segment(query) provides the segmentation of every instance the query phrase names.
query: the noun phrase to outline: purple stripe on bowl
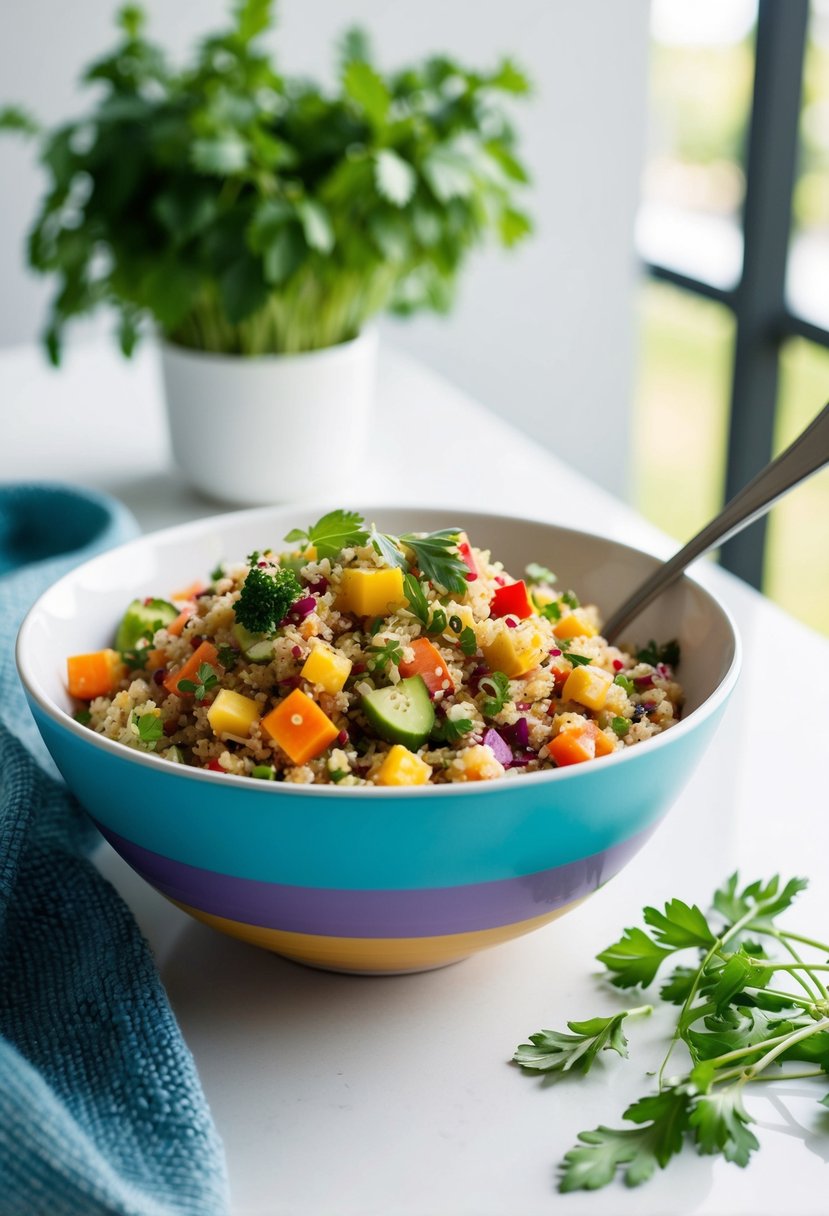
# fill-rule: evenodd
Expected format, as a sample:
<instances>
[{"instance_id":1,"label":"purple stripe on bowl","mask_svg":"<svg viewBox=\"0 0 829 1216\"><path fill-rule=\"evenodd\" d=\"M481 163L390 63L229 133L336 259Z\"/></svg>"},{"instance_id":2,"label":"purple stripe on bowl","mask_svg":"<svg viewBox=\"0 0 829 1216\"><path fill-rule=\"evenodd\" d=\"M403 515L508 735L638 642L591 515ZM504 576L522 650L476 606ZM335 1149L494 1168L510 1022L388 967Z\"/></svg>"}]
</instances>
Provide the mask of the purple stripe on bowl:
<instances>
[{"instance_id":1,"label":"purple stripe on bowl","mask_svg":"<svg viewBox=\"0 0 829 1216\"><path fill-rule=\"evenodd\" d=\"M401 938L460 933L493 928L541 916L590 893L614 876L650 835L652 828L594 855L544 871L506 879L448 887L391 890L329 889L311 888L240 878L198 868L161 856L127 840L99 824L102 834L131 867L166 896L208 913L249 924L300 933L361 938Z\"/></svg>"}]
</instances>

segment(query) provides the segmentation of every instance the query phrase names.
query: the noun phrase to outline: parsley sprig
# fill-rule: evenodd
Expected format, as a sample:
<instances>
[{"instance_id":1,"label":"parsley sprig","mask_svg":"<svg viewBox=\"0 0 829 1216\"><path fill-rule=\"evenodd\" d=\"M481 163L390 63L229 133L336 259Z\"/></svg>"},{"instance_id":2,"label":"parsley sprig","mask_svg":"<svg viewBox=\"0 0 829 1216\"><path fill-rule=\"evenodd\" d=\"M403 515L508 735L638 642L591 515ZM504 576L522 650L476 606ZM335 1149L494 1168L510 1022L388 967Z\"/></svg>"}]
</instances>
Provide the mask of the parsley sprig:
<instances>
[{"instance_id":1,"label":"parsley sprig","mask_svg":"<svg viewBox=\"0 0 829 1216\"><path fill-rule=\"evenodd\" d=\"M662 1002L678 1006L674 1031L657 1075L657 1091L631 1104L622 1116L629 1126L618 1128L603 1126L577 1134L579 1143L566 1153L560 1168L559 1188L562 1192L603 1187L619 1176L631 1187L646 1181L690 1143L702 1155L717 1154L742 1167L760 1145L750 1127L753 1120L745 1105L746 1088L758 1081L815 1077L825 1081L829 1066L829 993L821 977L828 969L829 943L779 928L777 919L807 885L804 879L757 881L741 888L735 873L715 892L708 916L698 907L673 898L661 910L647 906L643 913L646 928L632 927L598 956L618 988L650 987L665 962L686 951L697 951L697 966L677 965L659 989ZM570 1071L586 1074L604 1050L627 1056L627 1041L621 1029L623 1019L650 1011L650 1006L639 1006L608 1017L568 1023L571 1034L542 1030L516 1049L513 1059L526 1070L554 1074ZM683 1042L691 1063L681 1075L666 1077L666 1070L678 1043ZM776 1069L789 1061L806 1062L806 1069ZM807 949L820 958L803 957ZM772 1077L765 1072L774 1063Z\"/></svg>"},{"instance_id":2,"label":"parsley sprig","mask_svg":"<svg viewBox=\"0 0 829 1216\"><path fill-rule=\"evenodd\" d=\"M219 684L219 675L210 663L201 663L198 669L195 681L185 679L178 682L177 689L193 694L196 701L202 702L211 690Z\"/></svg>"},{"instance_id":3,"label":"parsley sprig","mask_svg":"<svg viewBox=\"0 0 829 1216\"><path fill-rule=\"evenodd\" d=\"M132 716L132 721L137 730L140 742L146 745L150 750L154 749L156 743L164 737L164 724L159 714L153 710L143 711L134 710Z\"/></svg>"},{"instance_id":4,"label":"parsley sprig","mask_svg":"<svg viewBox=\"0 0 829 1216\"><path fill-rule=\"evenodd\" d=\"M479 691L485 694L481 709L486 717L494 717L500 712L509 699L509 680L504 672L496 671L481 679L479 683Z\"/></svg>"},{"instance_id":5,"label":"parsley sprig","mask_svg":"<svg viewBox=\"0 0 829 1216\"><path fill-rule=\"evenodd\" d=\"M328 513L306 530L294 529L284 537L285 541L291 543L305 542L315 548L318 559L335 559L344 549L366 545L369 535L362 518L356 511L335 510Z\"/></svg>"},{"instance_id":6,"label":"parsley sprig","mask_svg":"<svg viewBox=\"0 0 829 1216\"><path fill-rule=\"evenodd\" d=\"M436 722L429 736L431 742L438 744L453 744L472 731L474 724L471 720L466 718L454 719L447 718Z\"/></svg>"},{"instance_id":7,"label":"parsley sprig","mask_svg":"<svg viewBox=\"0 0 829 1216\"><path fill-rule=\"evenodd\" d=\"M398 639L392 638L379 645L370 645L367 650L371 657L367 661L367 666L372 671L386 672L389 665L399 666L403 656L402 648Z\"/></svg>"}]
</instances>

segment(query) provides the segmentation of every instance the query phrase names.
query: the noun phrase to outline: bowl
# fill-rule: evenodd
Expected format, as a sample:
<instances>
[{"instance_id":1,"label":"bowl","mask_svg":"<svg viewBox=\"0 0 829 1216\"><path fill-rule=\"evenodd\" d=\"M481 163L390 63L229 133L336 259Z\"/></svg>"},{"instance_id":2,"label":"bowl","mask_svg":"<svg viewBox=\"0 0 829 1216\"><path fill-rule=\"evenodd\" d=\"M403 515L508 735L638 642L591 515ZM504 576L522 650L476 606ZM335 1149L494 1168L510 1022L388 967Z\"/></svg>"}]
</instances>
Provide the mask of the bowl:
<instances>
[{"instance_id":1,"label":"bowl","mask_svg":"<svg viewBox=\"0 0 829 1216\"><path fill-rule=\"evenodd\" d=\"M531 931L566 912L615 875L643 845L688 779L716 729L740 670L740 644L729 613L708 591L686 575L643 614L630 634L634 641L679 639L686 704L681 722L647 742L586 764L489 782L405 788L305 786L271 783L175 765L104 738L75 722L64 682L66 656L107 646L127 602L202 578L217 564L270 544L277 550L285 534L332 509L308 505L240 511L167 529L118 547L76 568L39 598L21 627L16 651L18 668L36 724L66 782L115 850L151 885L194 917L219 930L314 967L360 973L398 973L436 968ZM375 506L362 509L384 532L461 527L516 575L532 560L553 568L563 586L608 614L657 564L656 558L611 540L538 521L457 509Z\"/></svg>"}]
</instances>

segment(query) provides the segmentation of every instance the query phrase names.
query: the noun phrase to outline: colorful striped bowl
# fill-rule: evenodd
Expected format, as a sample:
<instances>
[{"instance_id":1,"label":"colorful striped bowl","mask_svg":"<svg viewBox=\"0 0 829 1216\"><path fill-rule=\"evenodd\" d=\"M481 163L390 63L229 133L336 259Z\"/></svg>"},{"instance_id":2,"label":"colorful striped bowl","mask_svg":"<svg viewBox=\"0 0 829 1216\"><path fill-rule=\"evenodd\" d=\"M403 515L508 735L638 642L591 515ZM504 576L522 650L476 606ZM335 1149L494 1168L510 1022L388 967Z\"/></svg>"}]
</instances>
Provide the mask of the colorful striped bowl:
<instances>
[{"instance_id":1,"label":"colorful striped bowl","mask_svg":"<svg viewBox=\"0 0 829 1216\"><path fill-rule=\"evenodd\" d=\"M644 615L635 632L638 640L680 638L687 705L682 723L649 742L590 764L483 784L389 789L288 786L180 767L97 736L74 721L63 683L65 656L107 645L126 602L195 580L219 562L270 545L277 549L285 533L330 510L330 506L249 510L174 528L132 542L82 565L48 591L33 607L20 632L16 658L31 708L50 753L73 791L118 853L155 888L199 920L230 934L316 967L374 974L424 970L446 964L533 930L567 911L613 876L642 845L685 783L710 739L739 673L739 643L730 617L708 592L686 577ZM656 559L610 540L533 521L456 510L364 508L383 530L394 532L460 526L516 573L532 560L553 568L567 587L609 612L654 565Z\"/></svg>"}]
</instances>

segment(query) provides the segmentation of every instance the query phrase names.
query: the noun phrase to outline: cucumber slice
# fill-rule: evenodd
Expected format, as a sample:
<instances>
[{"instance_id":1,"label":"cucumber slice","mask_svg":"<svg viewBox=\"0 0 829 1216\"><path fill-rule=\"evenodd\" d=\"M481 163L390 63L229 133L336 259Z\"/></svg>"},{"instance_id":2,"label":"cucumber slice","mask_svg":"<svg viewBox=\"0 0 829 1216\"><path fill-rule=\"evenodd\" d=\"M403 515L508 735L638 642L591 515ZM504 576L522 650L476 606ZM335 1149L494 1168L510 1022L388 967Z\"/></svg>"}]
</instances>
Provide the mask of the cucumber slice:
<instances>
[{"instance_id":1,"label":"cucumber slice","mask_svg":"<svg viewBox=\"0 0 829 1216\"><path fill-rule=\"evenodd\" d=\"M116 631L115 648L120 651L132 650L148 630L152 632L171 623L180 614L174 605L161 599L140 600L135 598L129 605Z\"/></svg>"},{"instance_id":2,"label":"cucumber slice","mask_svg":"<svg viewBox=\"0 0 829 1216\"><path fill-rule=\"evenodd\" d=\"M402 680L396 685L374 690L364 695L361 702L362 708L369 722L379 736L388 742L401 744L411 750L417 750L426 740L434 725L435 715L426 684L420 674Z\"/></svg>"},{"instance_id":3,"label":"cucumber slice","mask_svg":"<svg viewBox=\"0 0 829 1216\"><path fill-rule=\"evenodd\" d=\"M249 660L256 663L268 663L273 656L273 640L260 633L253 633L244 628L241 624L236 623L233 628L233 633L245 656Z\"/></svg>"},{"instance_id":4,"label":"cucumber slice","mask_svg":"<svg viewBox=\"0 0 829 1216\"><path fill-rule=\"evenodd\" d=\"M164 758L170 761L180 764L185 764L185 757L181 748L176 745L173 745L164 752Z\"/></svg>"}]
</instances>

